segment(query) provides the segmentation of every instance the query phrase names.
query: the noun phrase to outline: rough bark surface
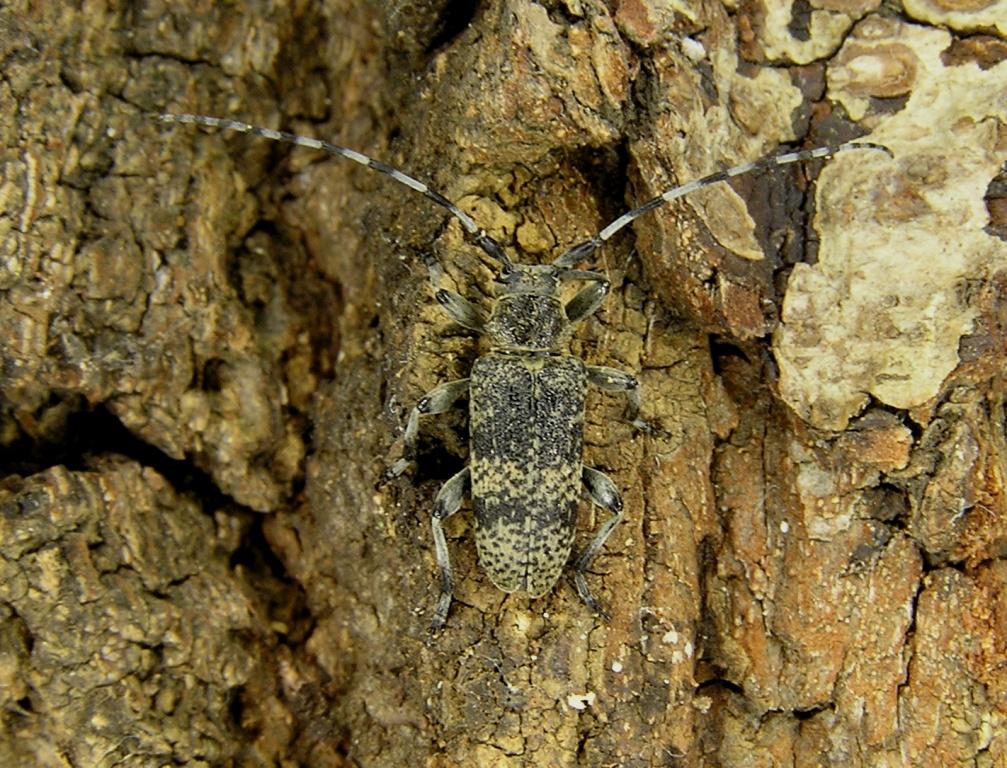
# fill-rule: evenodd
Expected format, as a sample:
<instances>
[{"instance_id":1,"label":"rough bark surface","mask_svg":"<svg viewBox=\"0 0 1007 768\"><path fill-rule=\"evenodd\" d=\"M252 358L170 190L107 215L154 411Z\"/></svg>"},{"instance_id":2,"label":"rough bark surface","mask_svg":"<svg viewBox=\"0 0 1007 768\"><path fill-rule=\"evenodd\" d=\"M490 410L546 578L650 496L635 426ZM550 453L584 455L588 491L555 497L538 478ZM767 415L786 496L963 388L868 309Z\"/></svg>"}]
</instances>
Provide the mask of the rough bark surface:
<instances>
[{"instance_id":1,"label":"rough bark surface","mask_svg":"<svg viewBox=\"0 0 1007 768\"><path fill-rule=\"evenodd\" d=\"M1002 4L991 2L673 2L666 0L437 1L14 3L0 7L0 707L0 764L19 766L303 765L310 766L998 766L1007 764L1007 417L1003 372L1007 356L1007 43ZM445 285L485 304L493 267L428 200L351 163L250 138L157 123L161 110L222 115L335 140L407 169L455 201L524 261L545 262L662 188L776 151L867 136L895 153L855 152L714 187L645 217L598 254L614 288L601 312L580 326L570 348L589 362L638 372L652 435L624 423L620 397L589 394L586 463L607 471L622 489L626 515L589 577L611 620L590 615L567 582L539 600L498 592L478 568L467 514L446 526L459 584L446 629L428 633L437 587L428 518L438 486L466 460L465 411L424 420L415 475L383 481L411 404L440 381L465 375L480 345L446 319L432 298L423 259L442 263ZM604 518L584 503L578 543Z\"/></svg>"}]
</instances>

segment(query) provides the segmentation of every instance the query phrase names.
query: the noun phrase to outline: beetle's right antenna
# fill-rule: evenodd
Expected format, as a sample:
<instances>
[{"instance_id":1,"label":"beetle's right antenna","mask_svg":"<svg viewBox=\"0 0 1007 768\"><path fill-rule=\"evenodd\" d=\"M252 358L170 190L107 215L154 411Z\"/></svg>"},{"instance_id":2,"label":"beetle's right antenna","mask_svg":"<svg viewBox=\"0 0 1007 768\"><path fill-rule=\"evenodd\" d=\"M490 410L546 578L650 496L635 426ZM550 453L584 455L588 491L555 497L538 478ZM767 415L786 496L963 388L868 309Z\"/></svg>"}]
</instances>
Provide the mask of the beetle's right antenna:
<instances>
[{"instance_id":1,"label":"beetle's right antenna","mask_svg":"<svg viewBox=\"0 0 1007 768\"><path fill-rule=\"evenodd\" d=\"M349 148L324 141L287 132L260 127L230 119L185 113L166 113L158 116L162 122L191 124L250 134L275 141L297 145L326 152L331 155L348 159L385 175L421 194L446 210L459 221L470 239L488 255L501 264L504 272L512 270L512 263L498 243L475 223L473 219L449 200L420 181L382 162Z\"/></svg>"},{"instance_id":2,"label":"beetle's right antenna","mask_svg":"<svg viewBox=\"0 0 1007 768\"><path fill-rule=\"evenodd\" d=\"M556 267L569 268L583 261L612 237L616 233L644 214L678 198L703 188L726 180L733 177L773 167L819 158L831 156L840 152L856 149L868 149L881 151L892 157L892 151L881 145L868 142L849 142L841 144L821 147L771 156L724 170L667 190L617 218L592 238L569 249L553 262Z\"/></svg>"}]
</instances>

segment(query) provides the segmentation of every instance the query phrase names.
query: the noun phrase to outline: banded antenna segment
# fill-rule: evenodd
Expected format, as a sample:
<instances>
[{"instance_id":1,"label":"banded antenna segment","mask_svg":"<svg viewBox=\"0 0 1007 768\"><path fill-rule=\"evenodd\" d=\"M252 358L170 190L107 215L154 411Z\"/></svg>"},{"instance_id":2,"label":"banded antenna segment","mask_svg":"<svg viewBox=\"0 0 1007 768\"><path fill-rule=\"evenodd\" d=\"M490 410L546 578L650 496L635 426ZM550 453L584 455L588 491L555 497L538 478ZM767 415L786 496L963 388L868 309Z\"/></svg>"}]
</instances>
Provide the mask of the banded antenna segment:
<instances>
[{"instance_id":1,"label":"banded antenna segment","mask_svg":"<svg viewBox=\"0 0 1007 768\"><path fill-rule=\"evenodd\" d=\"M585 260L615 234L641 216L674 200L701 189L744 174L775 167L834 155L840 152L856 149L865 149L881 151L893 158L892 152L885 146L868 142L847 142L842 144L792 152L768 157L735 166L667 190L620 216L606 226L595 236L569 249L553 262L556 267L569 268Z\"/></svg>"},{"instance_id":2,"label":"banded antenna segment","mask_svg":"<svg viewBox=\"0 0 1007 768\"><path fill-rule=\"evenodd\" d=\"M488 255L501 264L505 272L512 269L512 264L500 245L489 235L467 214L440 193L429 188L426 184L391 166L355 150L332 143L288 132L261 127L230 119L187 113L165 113L158 116L162 122L190 124L248 134L279 142L291 144L325 152L331 155L347 159L374 170L421 194L446 210L459 221L470 239Z\"/></svg>"}]
</instances>

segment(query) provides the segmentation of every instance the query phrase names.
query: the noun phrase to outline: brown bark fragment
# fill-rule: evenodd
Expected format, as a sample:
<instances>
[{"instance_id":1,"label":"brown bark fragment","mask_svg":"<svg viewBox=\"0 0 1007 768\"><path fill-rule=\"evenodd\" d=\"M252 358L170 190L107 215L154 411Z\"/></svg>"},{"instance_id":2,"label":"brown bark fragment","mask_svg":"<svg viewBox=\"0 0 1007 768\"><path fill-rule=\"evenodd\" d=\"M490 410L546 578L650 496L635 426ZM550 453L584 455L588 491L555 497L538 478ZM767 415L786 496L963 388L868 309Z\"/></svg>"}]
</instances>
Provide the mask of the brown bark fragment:
<instances>
[{"instance_id":1,"label":"brown bark fragment","mask_svg":"<svg viewBox=\"0 0 1007 768\"><path fill-rule=\"evenodd\" d=\"M257 606L227 567L227 552L215 547L214 522L190 499L176 495L162 477L129 461L104 461L87 471L71 472L59 467L23 481L8 477L0 494L0 600L4 606L1 638L3 718L0 722L0 761L5 765L98 765L111 761L129 766L178 761L194 766L229 763L241 747L229 709L231 699L261 664L261 657L244 635L255 630Z\"/></svg>"}]
</instances>

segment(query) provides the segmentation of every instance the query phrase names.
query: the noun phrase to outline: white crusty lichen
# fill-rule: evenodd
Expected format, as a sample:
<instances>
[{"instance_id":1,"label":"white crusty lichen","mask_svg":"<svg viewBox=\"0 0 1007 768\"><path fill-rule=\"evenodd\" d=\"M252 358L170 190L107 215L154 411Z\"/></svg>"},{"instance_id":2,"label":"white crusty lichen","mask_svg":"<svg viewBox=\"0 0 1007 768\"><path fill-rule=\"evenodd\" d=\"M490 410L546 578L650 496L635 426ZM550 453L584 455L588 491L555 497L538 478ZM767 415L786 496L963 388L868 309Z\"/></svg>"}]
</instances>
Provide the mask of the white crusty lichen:
<instances>
[{"instance_id":1,"label":"white crusty lichen","mask_svg":"<svg viewBox=\"0 0 1007 768\"><path fill-rule=\"evenodd\" d=\"M937 26L944 26L958 32L984 32L994 30L1001 35L1007 35L1007 8L1002 0L970 0L956 3L945 0L903 0L903 8L908 17Z\"/></svg>"},{"instance_id":2,"label":"white crusty lichen","mask_svg":"<svg viewBox=\"0 0 1007 768\"><path fill-rule=\"evenodd\" d=\"M976 310L968 301L970 290L1007 266L1007 244L985 230L990 217L983 197L1004 163L1007 116L1007 61L985 69L971 61L946 66L941 54L952 42L947 32L877 18L859 26L829 68L829 95L871 131L867 139L891 148L895 160L874 152L850 152L832 159L818 181L816 226L821 237L817 264L798 264L790 275L774 345L782 396L804 419L821 428L841 430L871 397L897 408L913 408L933 398L958 363L959 341L973 330ZM871 113L871 99L887 98L888 110Z\"/></svg>"}]
</instances>

